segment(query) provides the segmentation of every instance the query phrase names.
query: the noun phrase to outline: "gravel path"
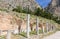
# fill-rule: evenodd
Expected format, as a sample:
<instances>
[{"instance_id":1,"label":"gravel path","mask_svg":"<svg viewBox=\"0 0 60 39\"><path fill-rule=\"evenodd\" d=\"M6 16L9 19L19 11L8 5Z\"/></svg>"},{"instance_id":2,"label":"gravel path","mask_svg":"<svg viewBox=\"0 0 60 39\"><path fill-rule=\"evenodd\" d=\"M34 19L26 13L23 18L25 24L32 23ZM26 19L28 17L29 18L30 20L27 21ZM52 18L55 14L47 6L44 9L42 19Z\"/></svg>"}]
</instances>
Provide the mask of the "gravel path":
<instances>
[{"instance_id":1,"label":"gravel path","mask_svg":"<svg viewBox=\"0 0 60 39\"><path fill-rule=\"evenodd\" d=\"M58 31L54 34L43 38L44 39L60 39L60 31Z\"/></svg>"}]
</instances>

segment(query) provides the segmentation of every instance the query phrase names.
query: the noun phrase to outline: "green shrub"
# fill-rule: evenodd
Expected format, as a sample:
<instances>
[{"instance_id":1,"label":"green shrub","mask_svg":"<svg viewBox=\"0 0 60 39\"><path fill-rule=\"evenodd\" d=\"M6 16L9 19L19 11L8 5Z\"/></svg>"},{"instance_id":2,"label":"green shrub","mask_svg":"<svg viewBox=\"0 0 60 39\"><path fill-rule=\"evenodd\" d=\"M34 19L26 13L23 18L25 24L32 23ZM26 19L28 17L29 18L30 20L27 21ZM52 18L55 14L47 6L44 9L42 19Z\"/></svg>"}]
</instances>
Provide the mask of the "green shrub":
<instances>
[{"instance_id":1,"label":"green shrub","mask_svg":"<svg viewBox=\"0 0 60 39\"><path fill-rule=\"evenodd\" d=\"M35 12L35 15L39 16L49 19L53 18L51 17L54 15L48 12L42 10L44 9L37 8Z\"/></svg>"},{"instance_id":2,"label":"green shrub","mask_svg":"<svg viewBox=\"0 0 60 39\"><path fill-rule=\"evenodd\" d=\"M32 31L31 30L30 35L36 35L36 31Z\"/></svg>"},{"instance_id":3,"label":"green shrub","mask_svg":"<svg viewBox=\"0 0 60 39\"><path fill-rule=\"evenodd\" d=\"M22 8L19 6L18 6L11 11L13 11L20 12L18 13L22 12Z\"/></svg>"},{"instance_id":4,"label":"green shrub","mask_svg":"<svg viewBox=\"0 0 60 39\"><path fill-rule=\"evenodd\" d=\"M32 14L32 11L30 9L26 8L22 10L22 13L31 14Z\"/></svg>"},{"instance_id":5,"label":"green shrub","mask_svg":"<svg viewBox=\"0 0 60 39\"><path fill-rule=\"evenodd\" d=\"M25 32L21 32L20 35L24 37L28 37L27 36Z\"/></svg>"}]
</instances>

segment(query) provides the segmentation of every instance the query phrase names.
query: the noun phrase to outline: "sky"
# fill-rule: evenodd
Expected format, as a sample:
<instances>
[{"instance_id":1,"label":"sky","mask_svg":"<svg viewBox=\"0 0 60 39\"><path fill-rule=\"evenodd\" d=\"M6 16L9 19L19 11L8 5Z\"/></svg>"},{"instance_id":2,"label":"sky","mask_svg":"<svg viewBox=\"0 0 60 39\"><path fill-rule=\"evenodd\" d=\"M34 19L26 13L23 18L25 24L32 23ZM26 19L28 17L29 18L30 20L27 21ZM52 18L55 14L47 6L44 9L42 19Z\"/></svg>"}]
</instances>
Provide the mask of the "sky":
<instances>
[{"instance_id":1,"label":"sky","mask_svg":"<svg viewBox=\"0 0 60 39\"><path fill-rule=\"evenodd\" d=\"M52 0L36 0L37 3L43 8L47 7L48 5L51 1Z\"/></svg>"}]
</instances>

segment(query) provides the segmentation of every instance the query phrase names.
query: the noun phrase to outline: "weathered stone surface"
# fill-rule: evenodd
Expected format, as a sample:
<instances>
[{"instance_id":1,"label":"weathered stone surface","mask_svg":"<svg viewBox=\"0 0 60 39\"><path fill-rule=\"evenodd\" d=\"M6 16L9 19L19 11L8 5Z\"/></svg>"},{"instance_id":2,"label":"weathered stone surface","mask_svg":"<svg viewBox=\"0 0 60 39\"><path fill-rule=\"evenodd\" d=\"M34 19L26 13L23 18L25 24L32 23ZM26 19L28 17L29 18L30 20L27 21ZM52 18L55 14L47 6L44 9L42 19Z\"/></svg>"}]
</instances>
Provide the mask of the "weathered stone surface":
<instances>
[{"instance_id":1,"label":"weathered stone surface","mask_svg":"<svg viewBox=\"0 0 60 39\"><path fill-rule=\"evenodd\" d=\"M11 24L12 20L13 17L10 15L6 13L7 14L1 14L4 12L0 13L0 30L6 30L11 29L13 25Z\"/></svg>"},{"instance_id":2,"label":"weathered stone surface","mask_svg":"<svg viewBox=\"0 0 60 39\"><path fill-rule=\"evenodd\" d=\"M60 16L60 0L51 0L51 1L47 8L48 11L55 14L55 15Z\"/></svg>"}]
</instances>

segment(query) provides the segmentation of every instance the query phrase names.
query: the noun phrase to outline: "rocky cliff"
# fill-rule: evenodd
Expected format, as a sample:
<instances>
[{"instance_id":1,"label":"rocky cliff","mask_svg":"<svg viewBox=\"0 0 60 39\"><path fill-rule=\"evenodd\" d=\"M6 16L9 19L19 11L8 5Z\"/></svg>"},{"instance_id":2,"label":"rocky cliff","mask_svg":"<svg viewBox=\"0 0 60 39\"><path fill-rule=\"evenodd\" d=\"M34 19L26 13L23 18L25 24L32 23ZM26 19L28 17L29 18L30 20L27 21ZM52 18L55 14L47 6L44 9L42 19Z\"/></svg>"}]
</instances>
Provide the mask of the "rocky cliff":
<instances>
[{"instance_id":1,"label":"rocky cliff","mask_svg":"<svg viewBox=\"0 0 60 39\"><path fill-rule=\"evenodd\" d=\"M21 6L23 8L27 8L28 7L32 10L33 10L38 7L40 7L36 2L35 0L0 0L0 8L11 10L17 6Z\"/></svg>"},{"instance_id":2,"label":"rocky cliff","mask_svg":"<svg viewBox=\"0 0 60 39\"><path fill-rule=\"evenodd\" d=\"M60 0L51 0L51 1L47 8L48 11L55 14L56 15L60 16Z\"/></svg>"}]
</instances>

